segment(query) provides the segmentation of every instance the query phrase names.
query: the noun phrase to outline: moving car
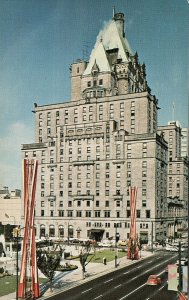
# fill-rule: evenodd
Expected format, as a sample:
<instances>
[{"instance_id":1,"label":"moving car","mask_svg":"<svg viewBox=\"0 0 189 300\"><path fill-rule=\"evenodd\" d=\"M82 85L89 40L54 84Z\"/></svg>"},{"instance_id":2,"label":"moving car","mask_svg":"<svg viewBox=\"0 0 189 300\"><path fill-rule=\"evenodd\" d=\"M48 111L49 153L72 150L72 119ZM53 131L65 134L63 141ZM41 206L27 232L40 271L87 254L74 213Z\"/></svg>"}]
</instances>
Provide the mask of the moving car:
<instances>
[{"instance_id":1,"label":"moving car","mask_svg":"<svg viewBox=\"0 0 189 300\"><path fill-rule=\"evenodd\" d=\"M157 285L161 284L161 278L156 275L150 275L148 279L146 284L149 285Z\"/></svg>"}]
</instances>

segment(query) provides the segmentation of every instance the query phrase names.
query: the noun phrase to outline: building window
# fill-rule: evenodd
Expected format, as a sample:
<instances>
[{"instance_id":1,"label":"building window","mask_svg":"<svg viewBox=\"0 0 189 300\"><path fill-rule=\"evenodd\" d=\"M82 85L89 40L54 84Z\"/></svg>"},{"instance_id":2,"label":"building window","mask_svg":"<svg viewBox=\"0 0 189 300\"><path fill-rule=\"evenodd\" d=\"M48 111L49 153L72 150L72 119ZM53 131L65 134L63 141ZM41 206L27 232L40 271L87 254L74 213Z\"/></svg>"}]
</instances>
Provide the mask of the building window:
<instances>
[{"instance_id":1,"label":"building window","mask_svg":"<svg viewBox=\"0 0 189 300\"><path fill-rule=\"evenodd\" d=\"M68 210L67 213L67 217L73 217L73 211Z\"/></svg>"},{"instance_id":2,"label":"building window","mask_svg":"<svg viewBox=\"0 0 189 300\"><path fill-rule=\"evenodd\" d=\"M64 211L63 210L59 210L59 217L64 217Z\"/></svg>"},{"instance_id":3,"label":"building window","mask_svg":"<svg viewBox=\"0 0 189 300\"><path fill-rule=\"evenodd\" d=\"M121 202L118 200L116 202L116 206L119 207L120 207Z\"/></svg>"},{"instance_id":4,"label":"building window","mask_svg":"<svg viewBox=\"0 0 189 300\"><path fill-rule=\"evenodd\" d=\"M116 190L116 195L120 195L121 194L119 189Z\"/></svg>"},{"instance_id":5,"label":"building window","mask_svg":"<svg viewBox=\"0 0 189 300\"><path fill-rule=\"evenodd\" d=\"M96 152L100 152L100 146L96 146Z\"/></svg>"},{"instance_id":6,"label":"building window","mask_svg":"<svg viewBox=\"0 0 189 300\"><path fill-rule=\"evenodd\" d=\"M100 164L96 164L96 170L99 170L100 168Z\"/></svg>"},{"instance_id":7,"label":"building window","mask_svg":"<svg viewBox=\"0 0 189 300\"><path fill-rule=\"evenodd\" d=\"M89 218L91 217L91 211L86 211L85 216Z\"/></svg>"},{"instance_id":8,"label":"building window","mask_svg":"<svg viewBox=\"0 0 189 300\"><path fill-rule=\"evenodd\" d=\"M99 207L99 200L97 200L96 203L96 207Z\"/></svg>"},{"instance_id":9,"label":"building window","mask_svg":"<svg viewBox=\"0 0 189 300\"><path fill-rule=\"evenodd\" d=\"M100 215L100 211L95 211L95 217L98 217L99 219Z\"/></svg>"},{"instance_id":10,"label":"building window","mask_svg":"<svg viewBox=\"0 0 189 300\"><path fill-rule=\"evenodd\" d=\"M130 210L127 210L127 218L130 218Z\"/></svg>"},{"instance_id":11,"label":"building window","mask_svg":"<svg viewBox=\"0 0 189 300\"><path fill-rule=\"evenodd\" d=\"M41 210L41 216L44 216L44 210Z\"/></svg>"},{"instance_id":12,"label":"building window","mask_svg":"<svg viewBox=\"0 0 189 300\"><path fill-rule=\"evenodd\" d=\"M104 214L105 219L106 218L110 218L110 211L105 211Z\"/></svg>"},{"instance_id":13,"label":"building window","mask_svg":"<svg viewBox=\"0 0 189 300\"><path fill-rule=\"evenodd\" d=\"M146 210L146 218L150 218L151 216L150 217L151 213L150 215L150 210Z\"/></svg>"},{"instance_id":14,"label":"building window","mask_svg":"<svg viewBox=\"0 0 189 300\"><path fill-rule=\"evenodd\" d=\"M99 85L103 85L103 79L99 79Z\"/></svg>"},{"instance_id":15,"label":"building window","mask_svg":"<svg viewBox=\"0 0 189 300\"><path fill-rule=\"evenodd\" d=\"M106 190L105 193L106 196L109 196L109 190Z\"/></svg>"},{"instance_id":16,"label":"building window","mask_svg":"<svg viewBox=\"0 0 189 300\"><path fill-rule=\"evenodd\" d=\"M72 201L70 199L68 202L68 207L72 207Z\"/></svg>"},{"instance_id":17,"label":"building window","mask_svg":"<svg viewBox=\"0 0 189 300\"><path fill-rule=\"evenodd\" d=\"M105 201L105 207L109 207L109 201Z\"/></svg>"},{"instance_id":18,"label":"building window","mask_svg":"<svg viewBox=\"0 0 189 300\"><path fill-rule=\"evenodd\" d=\"M76 217L82 217L82 211L76 211Z\"/></svg>"},{"instance_id":19,"label":"building window","mask_svg":"<svg viewBox=\"0 0 189 300\"><path fill-rule=\"evenodd\" d=\"M120 111L120 118L124 117L124 111Z\"/></svg>"}]
</instances>

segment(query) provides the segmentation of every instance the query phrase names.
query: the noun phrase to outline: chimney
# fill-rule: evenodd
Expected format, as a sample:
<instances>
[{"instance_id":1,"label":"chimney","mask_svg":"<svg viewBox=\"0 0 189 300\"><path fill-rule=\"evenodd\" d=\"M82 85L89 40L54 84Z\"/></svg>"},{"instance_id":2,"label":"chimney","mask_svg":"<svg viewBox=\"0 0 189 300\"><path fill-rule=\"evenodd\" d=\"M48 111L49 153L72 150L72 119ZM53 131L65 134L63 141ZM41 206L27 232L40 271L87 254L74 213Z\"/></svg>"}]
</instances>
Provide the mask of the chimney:
<instances>
[{"instance_id":1,"label":"chimney","mask_svg":"<svg viewBox=\"0 0 189 300\"><path fill-rule=\"evenodd\" d=\"M115 13L113 19L115 21L120 34L122 37L125 37L124 26L124 14L122 13Z\"/></svg>"}]
</instances>

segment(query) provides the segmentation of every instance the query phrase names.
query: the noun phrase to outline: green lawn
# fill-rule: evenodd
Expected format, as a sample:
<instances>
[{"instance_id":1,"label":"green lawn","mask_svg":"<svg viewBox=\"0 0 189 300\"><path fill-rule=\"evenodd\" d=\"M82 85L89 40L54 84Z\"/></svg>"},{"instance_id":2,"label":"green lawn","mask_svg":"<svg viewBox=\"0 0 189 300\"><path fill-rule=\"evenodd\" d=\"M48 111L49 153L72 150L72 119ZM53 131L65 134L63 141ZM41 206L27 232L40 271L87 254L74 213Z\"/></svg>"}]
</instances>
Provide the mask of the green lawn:
<instances>
[{"instance_id":1,"label":"green lawn","mask_svg":"<svg viewBox=\"0 0 189 300\"><path fill-rule=\"evenodd\" d=\"M107 263L113 260L115 260L115 253L117 256L119 261L119 258L121 258L125 256L126 258L127 252L122 251L118 251L117 254L115 251L107 249L108 250L104 250L104 249L102 250L96 250L95 256L92 258L91 262L99 263L103 263L103 259L105 256ZM91 259L91 255L89 255L88 258L88 260ZM76 259L79 260L79 258Z\"/></svg>"},{"instance_id":2,"label":"green lawn","mask_svg":"<svg viewBox=\"0 0 189 300\"><path fill-rule=\"evenodd\" d=\"M11 293L15 292L16 294L16 276L4 276L6 277L0 278L0 297L8 294ZM44 278L41 278L39 279L40 283L46 282L48 280Z\"/></svg>"}]
</instances>

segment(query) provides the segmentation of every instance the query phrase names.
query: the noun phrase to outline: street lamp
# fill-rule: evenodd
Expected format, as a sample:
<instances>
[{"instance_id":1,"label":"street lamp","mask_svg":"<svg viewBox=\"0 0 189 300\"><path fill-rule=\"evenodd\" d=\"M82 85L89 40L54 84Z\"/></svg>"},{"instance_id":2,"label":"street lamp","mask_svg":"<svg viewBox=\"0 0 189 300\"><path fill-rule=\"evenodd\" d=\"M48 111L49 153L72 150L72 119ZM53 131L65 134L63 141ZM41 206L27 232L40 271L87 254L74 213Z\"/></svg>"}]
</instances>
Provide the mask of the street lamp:
<instances>
[{"instance_id":1,"label":"street lamp","mask_svg":"<svg viewBox=\"0 0 189 300\"><path fill-rule=\"evenodd\" d=\"M70 242L70 227L71 227L73 226L69 224L70 220L68 222L68 246Z\"/></svg>"},{"instance_id":2,"label":"street lamp","mask_svg":"<svg viewBox=\"0 0 189 300\"><path fill-rule=\"evenodd\" d=\"M119 239L119 235L120 236L118 232L117 231L118 225L119 227L119 223L115 223L115 267L117 267L117 243Z\"/></svg>"},{"instance_id":3,"label":"street lamp","mask_svg":"<svg viewBox=\"0 0 189 300\"><path fill-rule=\"evenodd\" d=\"M16 238L16 300L18 300L18 238L20 235L20 230L23 228L17 228L19 227L15 228Z\"/></svg>"}]
</instances>

